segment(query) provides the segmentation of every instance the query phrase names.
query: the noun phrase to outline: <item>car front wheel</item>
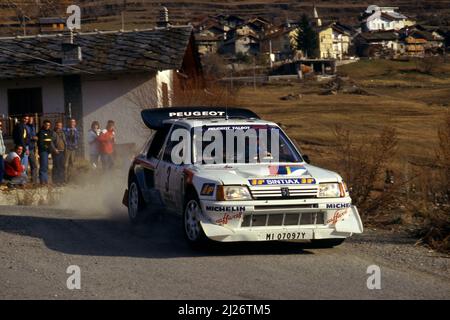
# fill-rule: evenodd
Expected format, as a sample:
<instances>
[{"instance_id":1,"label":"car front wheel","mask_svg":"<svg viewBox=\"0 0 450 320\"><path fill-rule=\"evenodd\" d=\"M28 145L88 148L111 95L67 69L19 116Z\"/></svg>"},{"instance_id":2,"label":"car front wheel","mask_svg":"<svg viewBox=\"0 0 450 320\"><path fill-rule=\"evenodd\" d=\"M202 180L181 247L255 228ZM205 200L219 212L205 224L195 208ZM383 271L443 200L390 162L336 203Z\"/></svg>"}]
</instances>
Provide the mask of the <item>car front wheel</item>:
<instances>
[{"instance_id":1,"label":"car front wheel","mask_svg":"<svg viewBox=\"0 0 450 320\"><path fill-rule=\"evenodd\" d=\"M183 217L183 228L186 240L191 244L195 245L200 244L206 242L207 238L201 226L199 218L201 214L201 208L198 200L194 197L190 197L187 201L185 207Z\"/></svg>"}]
</instances>

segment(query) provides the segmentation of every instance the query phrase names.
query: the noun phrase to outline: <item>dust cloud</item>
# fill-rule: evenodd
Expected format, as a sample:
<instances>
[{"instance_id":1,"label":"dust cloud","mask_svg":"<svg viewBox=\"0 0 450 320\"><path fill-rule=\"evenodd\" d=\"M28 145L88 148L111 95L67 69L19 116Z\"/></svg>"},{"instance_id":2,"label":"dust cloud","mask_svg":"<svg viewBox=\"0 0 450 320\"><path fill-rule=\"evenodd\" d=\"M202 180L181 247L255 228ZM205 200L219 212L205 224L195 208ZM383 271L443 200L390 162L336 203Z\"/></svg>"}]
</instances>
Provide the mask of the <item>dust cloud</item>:
<instances>
[{"instance_id":1,"label":"dust cloud","mask_svg":"<svg viewBox=\"0 0 450 320\"><path fill-rule=\"evenodd\" d=\"M127 212L126 208L122 203L124 192L127 187L127 176L129 165L132 161L127 161L128 162L109 172L103 172L101 169L89 170L89 173L84 173L78 176L74 174L75 183L68 184L59 191L56 197L54 207L66 210L72 210L78 215L88 217L104 217L115 218L126 217Z\"/></svg>"}]
</instances>

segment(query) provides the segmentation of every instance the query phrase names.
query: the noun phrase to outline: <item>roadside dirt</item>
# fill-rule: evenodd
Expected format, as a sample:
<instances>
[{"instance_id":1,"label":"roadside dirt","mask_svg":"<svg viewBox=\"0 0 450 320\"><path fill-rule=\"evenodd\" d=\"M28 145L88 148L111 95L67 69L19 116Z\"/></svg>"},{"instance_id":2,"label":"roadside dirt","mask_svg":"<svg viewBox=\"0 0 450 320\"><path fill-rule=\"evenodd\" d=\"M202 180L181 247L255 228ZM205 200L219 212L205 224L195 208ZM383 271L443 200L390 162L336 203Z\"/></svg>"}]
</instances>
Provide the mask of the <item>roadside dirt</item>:
<instances>
[{"instance_id":1,"label":"roadside dirt","mask_svg":"<svg viewBox=\"0 0 450 320\"><path fill-rule=\"evenodd\" d=\"M67 210L59 208L1 206L0 212L0 298L25 299L29 298L50 299L291 299L395 299L450 298L449 257L429 251L425 248L414 246L414 240L404 235L369 229L362 236L355 236L340 246L332 249L308 249L293 243L252 243L216 245L200 250L194 250L185 243L180 228L181 222L179 218L171 215L163 215L140 227L130 227L124 209L100 212ZM81 290L67 290L66 283L68 276L66 270L69 265L78 265L81 270ZM367 268L375 264L381 268L381 290L369 290L366 285L368 277Z\"/></svg>"}]
</instances>

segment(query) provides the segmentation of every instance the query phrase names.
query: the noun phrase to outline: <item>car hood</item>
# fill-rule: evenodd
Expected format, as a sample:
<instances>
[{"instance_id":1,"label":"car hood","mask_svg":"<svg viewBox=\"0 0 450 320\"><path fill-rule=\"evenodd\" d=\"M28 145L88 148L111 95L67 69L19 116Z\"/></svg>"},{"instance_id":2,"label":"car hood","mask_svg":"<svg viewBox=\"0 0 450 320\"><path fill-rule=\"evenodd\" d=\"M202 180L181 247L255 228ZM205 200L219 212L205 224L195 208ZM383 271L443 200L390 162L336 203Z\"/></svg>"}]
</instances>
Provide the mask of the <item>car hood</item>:
<instances>
[{"instance_id":1,"label":"car hood","mask_svg":"<svg viewBox=\"0 0 450 320\"><path fill-rule=\"evenodd\" d=\"M226 185L234 184L245 185L250 185L250 180L255 179L280 179L311 178L315 179L316 183L333 182L340 182L342 179L337 173L314 166L305 163L275 164L240 164L206 165L198 166L196 167L197 175L213 180L218 181Z\"/></svg>"}]
</instances>

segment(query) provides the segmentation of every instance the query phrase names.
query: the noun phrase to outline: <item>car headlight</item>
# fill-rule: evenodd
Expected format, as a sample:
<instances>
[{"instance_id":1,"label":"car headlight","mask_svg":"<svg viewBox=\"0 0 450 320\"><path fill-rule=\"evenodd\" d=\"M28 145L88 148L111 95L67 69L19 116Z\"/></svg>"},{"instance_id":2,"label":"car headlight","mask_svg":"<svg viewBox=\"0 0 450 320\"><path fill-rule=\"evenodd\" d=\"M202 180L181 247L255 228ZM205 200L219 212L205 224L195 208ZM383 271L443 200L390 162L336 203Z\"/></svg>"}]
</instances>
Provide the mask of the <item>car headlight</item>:
<instances>
[{"instance_id":1,"label":"car headlight","mask_svg":"<svg viewBox=\"0 0 450 320\"><path fill-rule=\"evenodd\" d=\"M321 198L332 198L345 197L345 188L342 184L338 183L327 183L323 184L319 185L318 197Z\"/></svg>"},{"instance_id":2,"label":"car headlight","mask_svg":"<svg viewBox=\"0 0 450 320\"><path fill-rule=\"evenodd\" d=\"M217 200L219 201L236 200L251 200L252 198L248 189L248 187L244 186L218 186L217 195Z\"/></svg>"}]
</instances>

